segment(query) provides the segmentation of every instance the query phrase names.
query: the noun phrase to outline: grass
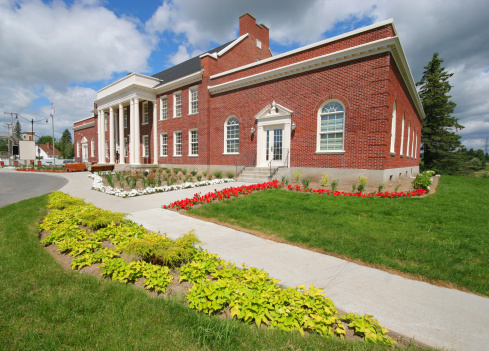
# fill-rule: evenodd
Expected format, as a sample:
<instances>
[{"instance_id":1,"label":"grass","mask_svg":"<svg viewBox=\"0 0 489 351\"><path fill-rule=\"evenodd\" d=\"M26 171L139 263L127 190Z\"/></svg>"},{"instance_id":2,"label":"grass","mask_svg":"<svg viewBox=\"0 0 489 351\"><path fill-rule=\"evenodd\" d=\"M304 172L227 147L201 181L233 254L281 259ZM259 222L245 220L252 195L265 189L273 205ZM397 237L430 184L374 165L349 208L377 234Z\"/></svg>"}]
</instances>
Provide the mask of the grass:
<instances>
[{"instance_id":1,"label":"grass","mask_svg":"<svg viewBox=\"0 0 489 351\"><path fill-rule=\"evenodd\" d=\"M447 282L480 294L489 295L489 237L488 233L489 219L487 212L489 205L489 179L448 176L442 176L436 193L423 198L404 198L396 199L332 197L278 190L267 191L219 203L215 203L189 210L190 214L210 218L284 238L290 242L303 244L309 247L322 249L326 252L361 260L367 263L387 267L435 281Z\"/></svg>"},{"instance_id":2,"label":"grass","mask_svg":"<svg viewBox=\"0 0 489 351\"><path fill-rule=\"evenodd\" d=\"M19 349L56 350L74 349L133 350L149 349L154 350L267 350L275 349L288 350L385 350L389 348L360 342L347 342L310 335L303 339L299 334L264 329L230 320L223 320L217 317L208 317L189 309L178 299L153 298L132 286L70 271L65 271L44 249L37 238L37 224L46 213L47 195L0 208L0 349L15 350Z\"/></svg>"}]
</instances>

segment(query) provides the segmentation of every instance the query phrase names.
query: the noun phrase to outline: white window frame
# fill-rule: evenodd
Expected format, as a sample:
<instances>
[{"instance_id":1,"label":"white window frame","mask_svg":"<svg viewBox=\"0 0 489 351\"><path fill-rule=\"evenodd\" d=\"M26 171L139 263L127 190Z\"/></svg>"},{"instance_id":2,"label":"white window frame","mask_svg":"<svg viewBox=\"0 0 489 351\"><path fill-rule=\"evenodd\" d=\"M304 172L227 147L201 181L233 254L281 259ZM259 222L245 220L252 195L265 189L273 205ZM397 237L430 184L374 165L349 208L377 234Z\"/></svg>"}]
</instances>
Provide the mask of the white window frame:
<instances>
[{"instance_id":1,"label":"white window frame","mask_svg":"<svg viewBox=\"0 0 489 351\"><path fill-rule=\"evenodd\" d=\"M411 150L411 156L412 158L416 157L414 155L414 147L415 133L415 129L413 125L412 131L412 135Z\"/></svg>"},{"instance_id":2,"label":"white window frame","mask_svg":"<svg viewBox=\"0 0 489 351\"><path fill-rule=\"evenodd\" d=\"M104 113L104 124L105 132L108 132L108 117L106 113Z\"/></svg>"},{"instance_id":3,"label":"white window frame","mask_svg":"<svg viewBox=\"0 0 489 351\"><path fill-rule=\"evenodd\" d=\"M340 154L344 153L345 134L346 116L346 109L344 104L339 100L334 99L326 101L322 104L318 110L317 115L317 123L316 146L316 154ZM332 103L336 103L342 106L343 110L343 129L340 131L337 130L324 132L321 131L321 116L326 115L332 114L331 115L338 113L339 112L324 113L323 115L322 111L327 105ZM331 149L321 150L321 135L339 134L342 133L342 144L341 149Z\"/></svg>"},{"instance_id":4,"label":"white window frame","mask_svg":"<svg viewBox=\"0 0 489 351\"><path fill-rule=\"evenodd\" d=\"M400 149L400 156L403 156L404 154L403 150L404 146L404 142L405 124L405 117L404 113L402 117L401 132Z\"/></svg>"},{"instance_id":5,"label":"white window frame","mask_svg":"<svg viewBox=\"0 0 489 351\"><path fill-rule=\"evenodd\" d=\"M417 139L418 135L416 130L415 129L414 138L414 152L413 156L416 160L417 158Z\"/></svg>"},{"instance_id":6,"label":"white window frame","mask_svg":"<svg viewBox=\"0 0 489 351\"><path fill-rule=\"evenodd\" d=\"M149 106L148 101L144 101L142 105L142 125L145 125L149 123Z\"/></svg>"},{"instance_id":7,"label":"white window frame","mask_svg":"<svg viewBox=\"0 0 489 351\"><path fill-rule=\"evenodd\" d=\"M181 118L182 116L182 92L180 91L173 93L173 118ZM177 100L179 100L179 104L177 104Z\"/></svg>"},{"instance_id":8,"label":"white window frame","mask_svg":"<svg viewBox=\"0 0 489 351\"><path fill-rule=\"evenodd\" d=\"M392 114L391 127L391 136L390 151L391 155L395 155L395 146L396 126L396 101L394 101Z\"/></svg>"},{"instance_id":9,"label":"white window frame","mask_svg":"<svg viewBox=\"0 0 489 351\"><path fill-rule=\"evenodd\" d=\"M237 116L231 115L225 120L224 127L224 154L229 155L237 155L239 154L239 150L240 138L239 139L240 132L239 128L240 124L239 120ZM238 137L236 138L232 138L228 139L228 126L229 128L228 123L232 118L236 118L238 121L238 125L237 123L238 129ZM228 146L228 141L234 141L237 140L238 150L236 151L229 151Z\"/></svg>"},{"instance_id":10,"label":"white window frame","mask_svg":"<svg viewBox=\"0 0 489 351\"><path fill-rule=\"evenodd\" d=\"M189 115L194 115L198 114L198 86L193 87L189 88ZM195 92L195 97L194 95Z\"/></svg>"},{"instance_id":11,"label":"white window frame","mask_svg":"<svg viewBox=\"0 0 489 351\"><path fill-rule=\"evenodd\" d=\"M189 143L189 152L188 156L189 156L193 157L198 156L198 129L190 129L188 133L189 133L188 137ZM193 136L194 131L196 134L196 141L194 141ZM193 152L193 146L196 146L196 153Z\"/></svg>"},{"instance_id":12,"label":"white window frame","mask_svg":"<svg viewBox=\"0 0 489 351\"><path fill-rule=\"evenodd\" d=\"M167 120L168 116L168 100L166 95L162 97L160 97L160 120Z\"/></svg>"},{"instance_id":13,"label":"white window frame","mask_svg":"<svg viewBox=\"0 0 489 351\"><path fill-rule=\"evenodd\" d=\"M77 145L77 157L80 157L80 143L78 140Z\"/></svg>"},{"instance_id":14,"label":"white window frame","mask_svg":"<svg viewBox=\"0 0 489 351\"><path fill-rule=\"evenodd\" d=\"M128 138L126 138L128 137L124 138L125 149L125 153L124 157L127 158L128 156L129 149Z\"/></svg>"},{"instance_id":15,"label":"white window frame","mask_svg":"<svg viewBox=\"0 0 489 351\"><path fill-rule=\"evenodd\" d=\"M145 158L149 157L149 153L150 145L149 135L143 135L142 137L143 153L142 157L146 157Z\"/></svg>"},{"instance_id":16,"label":"white window frame","mask_svg":"<svg viewBox=\"0 0 489 351\"><path fill-rule=\"evenodd\" d=\"M90 155L91 157L95 157L95 141L92 137L91 142L91 150Z\"/></svg>"},{"instance_id":17,"label":"white window frame","mask_svg":"<svg viewBox=\"0 0 489 351\"><path fill-rule=\"evenodd\" d=\"M173 134L173 157L182 157L183 153L183 135L182 131L174 131ZM180 137L180 141L181 142L177 143L177 135L181 136ZM179 153L177 153L177 149L179 149ZM179 146L179 148L176 147Z\"/></svg>"},{"instance_id":18,"label":"white window frame","mask_svg":"<svg viewBox=\"0 0 489 351\"><path fill-rule=\"evenodd\" d=\"M258 39L256 39L256 46L260 49L262 49L262 44L260 40Z\"/></svg>"},{"instance_id":19,"label":"white window frame","mask_svg":"<svg viewBox=\"0 0 489 351\"><path fill-rule=\"evenodd\" d=\"M124 128L127 128L128 126L128 112L127 108L124 108L123 116L124 122L123 121L124 125Z\"/></svg>"},{"instance_id":20,"label":"white window frame","mask_svg":"<svg viewBox=\"0 0 489 351\"><path fill-rule=\"evenodd\" d=\"M163 157L168 157L168 133L166 132L160 134L160 156Z\"/></svg>"},{"instance_id":21,"label":"white window frame","mask_svg":"<svg viewBox=\"0 0 489 351\"><path fill-rule=\"evenodd\" d=\"M411 122L409 122L408 125L407 136L408 134L407 143L407 152L406 150L407 157L410 157L410 142L411 126Z\"/></svg>"},{"instance_id":22,"label":"white window frame","mask_svg":"<svg viewBox=\"0 0 489 351\"><path fill-rule=\"evenodd\" d=\"M105 151L106 159L110 158L109 157L109 142L107 139L105 142Z\"/></svg>"}]
</instances>

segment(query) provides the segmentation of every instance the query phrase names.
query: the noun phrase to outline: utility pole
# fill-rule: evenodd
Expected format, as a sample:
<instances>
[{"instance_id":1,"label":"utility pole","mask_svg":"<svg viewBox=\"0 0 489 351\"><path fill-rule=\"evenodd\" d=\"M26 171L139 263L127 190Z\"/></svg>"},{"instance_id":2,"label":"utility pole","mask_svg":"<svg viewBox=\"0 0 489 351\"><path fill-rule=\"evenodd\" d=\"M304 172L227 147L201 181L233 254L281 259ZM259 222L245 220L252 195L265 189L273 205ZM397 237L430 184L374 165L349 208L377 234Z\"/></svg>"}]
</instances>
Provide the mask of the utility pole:
<instances>
[{"instance_id":1,"label":"utility pole","mask_svg":"<svg viewBox=\"0 0 489 351\"><path fill-rule=\"evenodd\" d=\"M13 116L16 115L17 117L18 113L6 112L3 113L6 114L10 114L11 116L11 121L10 125L12 128L12 132L11 136L12 140L12 147L13 145L13 140L14 142L13 135L14 129L13 120ZM10 146L10 139L8 145L9 151L9 166L10 164L10 157L11 157L13 153ZM9 131L10 133L10 129L9 127ZM15 157L14 158L15 160Z\"/></svg>"}]
</instances>

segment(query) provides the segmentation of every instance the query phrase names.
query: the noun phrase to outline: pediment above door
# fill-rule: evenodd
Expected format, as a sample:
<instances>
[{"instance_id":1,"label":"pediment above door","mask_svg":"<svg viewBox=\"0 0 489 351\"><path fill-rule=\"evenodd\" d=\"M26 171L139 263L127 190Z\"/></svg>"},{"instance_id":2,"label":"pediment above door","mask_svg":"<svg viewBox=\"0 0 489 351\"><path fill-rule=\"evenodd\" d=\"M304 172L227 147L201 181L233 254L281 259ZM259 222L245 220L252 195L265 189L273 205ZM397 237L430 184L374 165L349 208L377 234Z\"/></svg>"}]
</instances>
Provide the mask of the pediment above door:
<instances>
[{"instance_id":1,"label":"pediment above door","mask_svg":"<svg viewBox=\"0 0 489 351\"><path fill-rule=\"evenodd\" d=\"M255 117L256 120L261 121L259 120L273 119L288 118L286 117L290 118L293 112L293 111L288 109L285 107L278 104L275 101L271 102L273 103L268 105L258 113Z\"/></svg>"}]
</instances>

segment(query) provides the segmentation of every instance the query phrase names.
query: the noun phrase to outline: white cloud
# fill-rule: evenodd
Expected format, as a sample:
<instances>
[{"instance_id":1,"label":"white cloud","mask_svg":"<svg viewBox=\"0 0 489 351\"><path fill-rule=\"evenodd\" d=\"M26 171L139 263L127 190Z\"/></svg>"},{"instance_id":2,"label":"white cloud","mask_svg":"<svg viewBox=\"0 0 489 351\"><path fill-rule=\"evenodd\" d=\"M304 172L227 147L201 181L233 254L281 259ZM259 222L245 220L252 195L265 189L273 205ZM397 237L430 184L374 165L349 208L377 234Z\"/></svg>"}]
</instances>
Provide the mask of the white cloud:
<instances>
[{"instance_id":1,"label":"white cloud","mask_svg":"<svg viewBox=\"0 0 489 351\"><path fill-rule=\"evenodd\" d=\"M175 54L171 55L169 61L174 65L185 61L191 58L190 54L188 53L187 49L184 45L180 45L177 52Z\"/></svg>"}]
</instances>

